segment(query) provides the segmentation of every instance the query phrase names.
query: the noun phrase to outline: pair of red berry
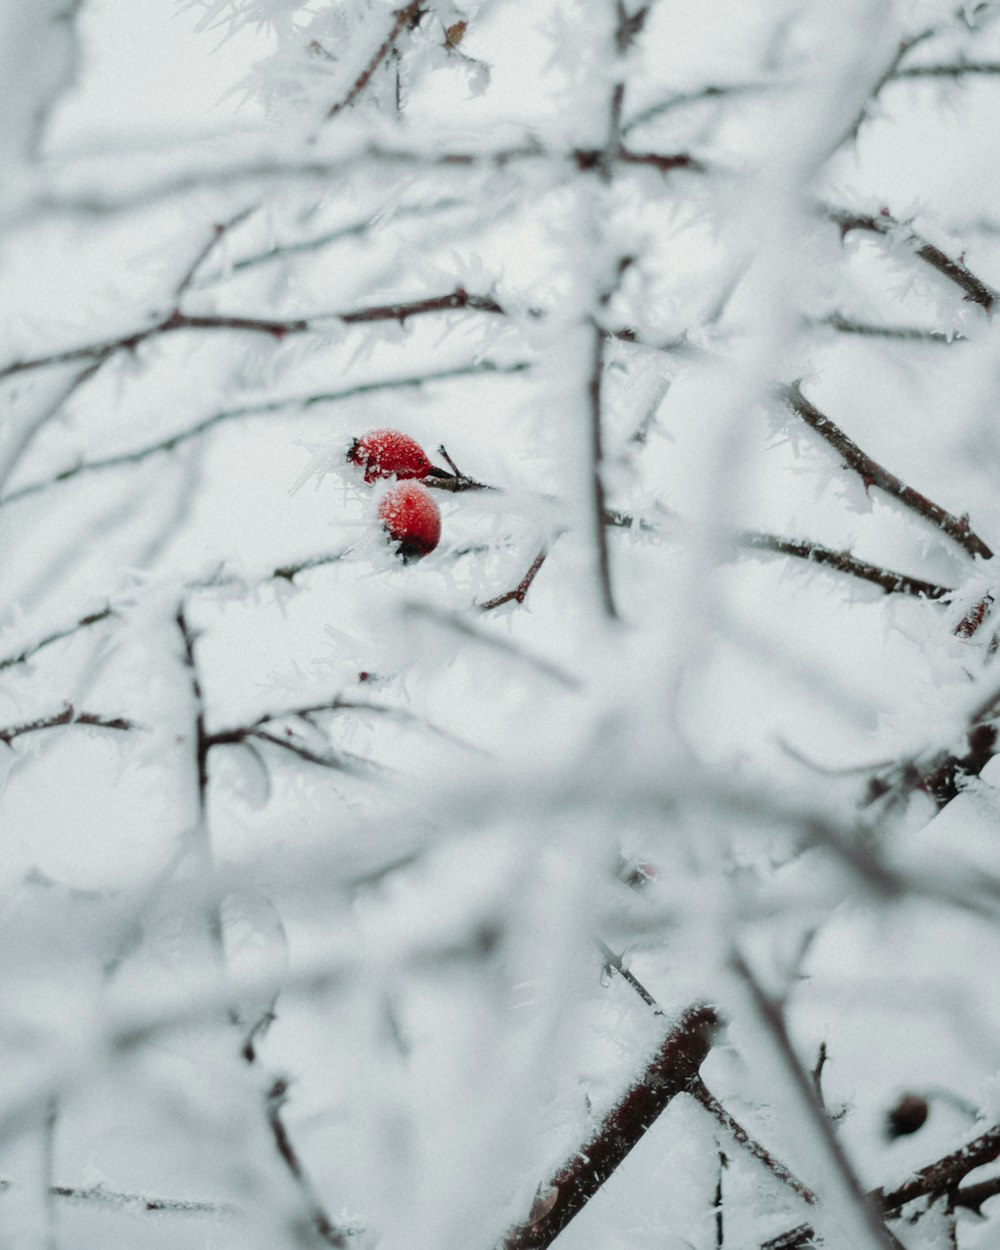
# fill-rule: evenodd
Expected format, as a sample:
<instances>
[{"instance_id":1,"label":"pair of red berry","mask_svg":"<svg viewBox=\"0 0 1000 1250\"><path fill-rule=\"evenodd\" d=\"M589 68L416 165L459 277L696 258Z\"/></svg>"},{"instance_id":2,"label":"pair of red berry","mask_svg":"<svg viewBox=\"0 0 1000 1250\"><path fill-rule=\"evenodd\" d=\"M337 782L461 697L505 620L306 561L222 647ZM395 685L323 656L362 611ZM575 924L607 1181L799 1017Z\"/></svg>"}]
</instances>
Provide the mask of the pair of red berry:
<instances>
[{"instance_id":1,"label":"pair of red berry","mask_svg":"<svg viewBox=\"0 0 1000 1250\"><path fill-rule=\"evenodd\" d=\"M448 476L435 468L416 441L395 429L375 429L353 442L347 454L347 461L364 469L364 479L368 484L383 478L395 477L397 481L381 498L377 515L390 540L398 544L396 552L405 561L422 558L438 545L441 529L440 511L430 491L418 481L430 475Z\"/></svg>"}]
</instances>

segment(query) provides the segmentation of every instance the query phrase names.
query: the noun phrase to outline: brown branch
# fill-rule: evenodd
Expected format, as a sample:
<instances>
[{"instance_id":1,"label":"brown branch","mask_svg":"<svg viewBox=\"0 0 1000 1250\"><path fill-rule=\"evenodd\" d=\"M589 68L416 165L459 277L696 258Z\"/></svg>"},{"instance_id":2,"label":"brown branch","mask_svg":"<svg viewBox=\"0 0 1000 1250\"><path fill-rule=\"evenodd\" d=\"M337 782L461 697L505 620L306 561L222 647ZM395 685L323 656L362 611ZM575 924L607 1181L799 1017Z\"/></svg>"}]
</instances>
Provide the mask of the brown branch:
<instances>
[{"instance_id":1,"label":"brown branch","mask_svg":"<svg viewBox=\"0 0 1000 1250\"><path fill-rule=\"evenodd\" d=\"M324 768L349 774L356 777L372 776L374 774L384 775L389 770L383 765L379 765L374 761L355 755L331 750L322 753L315 751L291 737L284 737L268 732L263 728L247 729L238 740L243 741L250 738L270 744L295 755L307 762Z\"/></svg>"},{"instance_id":2,"label":"brown branch","mask_svg":"<svg viewBox=\"0 0 1000 1250\"><path fill-rule=\"evenodd\" d=\"M810 1074L817 1100L821 1107L825 1107L825 1100L822 1085L822 1077L825 1066L828 1061L828 1054L827 1045L824 1039L820 1044L817 1055L817 1061Z\"/></svg>"},{"instance_id":3,"label":"brown branch","mask_svg":"<svg viewBox=\"0 0 1000 1250\"><path fill-rule=\"evenodd\" d=\"M548 553L546 548L542 548L517 586L511 590L479 605L481 611L490 611L512 601L523 604L535 577L544 563Z\"/></svg>"},{"instance_id":4,"label":"brown branch","mask_svg":"<svg viewBox=\"0 0 1000 1250\"><path fill-rule=\"evenodd\" d=\"M808 1205L815 1205L817 1199L816 1194L802 1182L764 1146L749 1134L746 1130L713 1095L699 1075L691 1084L687 1092L697 1101L729 1132L732 1137L748 1154L759 1162L777 1179L789 1188Z\"/></svg>"},{"instance_id":5,"label":"brown branch","mask_svg":"<svg viewBox=\"0 0 1000 1250\"><path fill-rule=\"evenodd\" d=\"M541 1190L547 1194L544 1212L537 1218L509 1231L499 1244L498 1250L544 1250L590 1201L677 1095L689 1090L710 1050L719 1019L712 1007L701 1005L688 1008L674 1027L667 1032L651 1062L606 1117L591 1138L583 1144Z\"/></svg>"},{"instance_id":6,"label":"brown branch","mask_svg":"<svg viewBox=\"0 0 1000 1250\"><path fill-rule=\"evenodd\" d=\"M288 336L312 332L321 333L329 321L350 325L396 320L403 326L409 318L444 311L463 309L501 314L507 312L493 297L470 294L461 286L443 295L352 310L342 313L318 314L310 318L272 319L219 314L213 315L193 315L175 311L145 328L120 337L65 350L40 357L16 361L0 369L0 380L45 367L81 360L101 362L122 351L134 351L144 342L159 335L186 330L228 331L266 334L279 341ZM530 310L528 315L539 316L537 312Z\"/></svg>"},{"instance_id":7,"label":"brown branch","mask_svg":"<svg viewBox=\"0 0 1000 1250\"><path fill-rule=\"evenodd\" d=\"M1000 1124L994 1126L959 1149L923 1168L902 1185L888 1192L875 1191L885 1212L895 1212L916 1198L930 1197L933 1201L954 1190L971 1171L1000 1157Z\"/></svg>"},{"instance_id":8,"label":"brown branch","mask_svg":"<svg viewBox=\"0 0 1000 1250\"><path fill-rule=\"evenodd\" d=\"M369 215L349 225L328 231L312 238L284 244L278 244L264 251L253 253L232 262L223 273L219 272L209 275L198 284L200 288L221 278L295 255L316 251L346 239L359 237L373 231L379 220ZM456 197L445 197L426 204L402 205L392 209L392 221L415 216L424 216L454 208L468 207L470 203L468 199Z\"/></svg>"},{"instance_id":9,"label":"brown branch","mask_svg":"<svg viewBox=\"0 0 1000 1250\"><path fill-rule=\"evenodd\" d=\"M708 1110L742 1148L765 1167L768 1171L810 1205L817 1201L816 1195L741 1125L710 1092L701 1077L697 1075L686 1092ZM658 1015L664 1014L659 1004L646 988L623 964L621 957L617 955L596 936L594 940L604 957L607 967L612 969L627 982L645 1003Z\"/></svg>"},{"instance_id":10,"label":"brown branch","mask_svg":"<svg viewBox=\"0 0 1000 1250\"><path fill-rule=\"evenodd\" d=\"M977 1215L982 1215L981 1207L984 1202L992 1198L1000 1195L1000 1177L994 1177L988 1180L959 1189L952 1194L949 1200L950 1209L963 1208L973 1211Z\"/></svg>"},{"instance_id":11,"label":"brown branch","mask_svg":"<svg viewBox=\"0 0 1000 1250\"><path fill-rule=\"evenodd\" d=\"M846 465L860 476L866 490L874 485L934 525L970 554L985 559L992 559L993 552L970 527L968 517L956 517L907 485L864 452L834 422L802 395L799 382L780 388L779 394L784 403L839 453Z\"/></svg>"},{"instance_id":12,"label":"brown branch","mask_svg":"<svg viewBox=\"0 0 1000 1250\"><path fill-rule=\"evenodd\" d=\"M487 374L510 375L528 370L532 366L527 361L501 365L491 361L400 378L359 384L339 390L272 400L215 413L192 426L143 447L96 460L82 460L51 477L26 484L0 497L0 507L45 491L79 476L142 463L151 457L172 451L188 442L208 434L218 426L234 421L293 410L305 410L318 405L345 401L360 396L389 390L417 388L434 382ZM489 489L485 485L463 477L457 485L447 481L427 483L447 490Z\"/></svg>"},{"instance_id":13,"label":"brown branch","mask_svg":"<svg viewBox=\"0 0 1000 1250\"><path fill-rule=\"evenodd\" d=\"M415 0L395 13L393 24L384 40L354 83L343 100L331 106L327 114L327 119L332 118L353 104L364 91L378 67L394 50L396 41L404 31L412 29L418 25L424 14L422 0Z\"/></svg>"},{"instance_id":14,"label":"brown branch","mask_svg":"<svg viewBox=\"0 0 1000 1250\"><path fill-rule=\"evenodd\" d=\"M902 60L912 48L927 40L933 34L933 30L926 30L920 34L900 41L893 56L883 72L873 85L866 100L848 129L835 146L837 148L847 141L855 138L861 126L867 118L870 105L875 101L890 79L895 75Z\"/></svg>"},{"instance_id":15,"label":"brown branch","mask_svg":"<svg viewBox=\"0 0 1000 1250\"><path fill-rule=\"evenodd\" d=\"M625 967L621 956L617 955L599 938L595 936L593 940L604 958L606 967L616 972L639 996L656 1014L661 1016L665 1014L661 1006L647 989L630 970Z\"/></svg>"},{"instance_id":16,"label":"brown branch","mask_svg":"<svg viewBox=\"0 0 1000 1250\"><path fill-rule=\"evenodd\" d=\"M0 741L9 746L13 740L26 734L60 726L77 724L120 731L129 731L140 728L137 723L121 717L111 718L88 712L77 712L72 703L67 703L61 712L38 718L36 720L0 729Z\"/></svg>"},{"instance_id":17,"label":"brown branch","mask_svg":"<svg viewBox=\"0 0 1000 1250\"><path fill-rule=\"evenodd\" d=\"M895 219L885 210L876 216L853 213L849 210L828 207L824 210L827 217L839 226L842 238L855 229L868 232L900 242L912 250L918 257L965 293L965 299L982 307L989 315L997 298L997 292L968 269L961 259L953 259L940 249Z\"/></svg>"},{"instance_id":18,"label":"brown branch","mask_svg":"<svg viewBox=\"0 0 1000 1250\"><path fill-rule=\"evenodd\" d=\"M1000 1124L993 1127L958 1150L937 1160L923 1168L902 1185L887 1193L880 1189L873 1190L870 1196L889 1218L898 1218L906 1204L920 1198L928 1198L933 1202L947 1195L951 1207L969 1205L975 1210L980 1203L1000 1192L1000 1178L961 1189L961 1182L970 1172L1000 1157ZM803 1250L814 1245L815 1231L807 1224L802 1224L763 1243L761 1250ZM961 1200L964 1193L969 1202Z\"/></svg>"},{"instance_id":19,"label":"brown branch","mask_svg":"<svg viewBox=\"0 0 1000 1250\"><path fill-rule=\"evenodd\" d=\"M244 163L225 166L197 166L174 177L168 177L125 192L114 186L115 197L108 195L106 187L94 186L76 194L59 195L46 190L20 202L3 221L16 225L48 213L94 216L129 210L187 192L250 182L256 185L266 180L313 179L326 184L368 163L408 166L426 170L442 168L503 169L521 160L565 160L577 166L590 160L592 149L574 149L551 152L533 138L518 146L470 151L442 152L438 150L421 151L410 148L391 148L374 143L338 158L318 159L301 156L288 159L251 159ZM708 168L685 153L667 154L641 154L650 163L670 162L676 167L686 167L697 173ZM628 164L629 154L619 156L616 151L614 157Z\"/></svg>"},{"instance_id":20,"label":"brown branch","mask_svg":"<svg viewBox=\"0 0 1000 1250\"><path fill-rule=\"evenodd\" d=\"M945 598L954 593L951 588L919 579L859 560L846 551L837 551L819 544L801 540L793 540L757 531L741 531L735 540L744 548L793 556L820 565L828 567L878 586L886 593L900 593L935 600Z\"/></svg>"}]
</instances>

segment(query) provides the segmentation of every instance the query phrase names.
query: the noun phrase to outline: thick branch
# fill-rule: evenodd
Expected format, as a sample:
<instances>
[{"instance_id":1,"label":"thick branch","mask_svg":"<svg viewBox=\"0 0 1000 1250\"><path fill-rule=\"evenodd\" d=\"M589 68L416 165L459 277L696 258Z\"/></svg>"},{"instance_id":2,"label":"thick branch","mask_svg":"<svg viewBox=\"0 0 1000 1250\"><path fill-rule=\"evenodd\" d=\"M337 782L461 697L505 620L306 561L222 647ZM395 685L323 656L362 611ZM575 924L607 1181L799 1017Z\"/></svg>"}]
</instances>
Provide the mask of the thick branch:
<instances>
[{"instance_id":1,"label":"thick branch","mask_svg":"<svg viewBox=\"0 0 1000 1250\"><path fill-rule=\"evenodd\" d=\"M797 381L781 389L780 394L783 402L839 453L846 465L860 476L866 489L874 485L934 525L973 556L990 559L993 553L980 537L971 530L967 516L956 517L907 485L864 452L828 417L803 396Z\"/></svg>"},{"instance_id":2,"label":"thick branch","mask_svg":"<svg viewBox=\"0 0 1000 1250\"><path fill-rule=\"evenodd\" d=\"M688 1009L664 1038L651 1063L605 1118L595 1133L541 1190L546 1196L544 1215L509 1232L500 1244L500 1250L544 1250L596 1194L677 1095L690 1089L711 1047L720 1020L710 1006L696 1006Z\"/></svg>"}]
</instances>

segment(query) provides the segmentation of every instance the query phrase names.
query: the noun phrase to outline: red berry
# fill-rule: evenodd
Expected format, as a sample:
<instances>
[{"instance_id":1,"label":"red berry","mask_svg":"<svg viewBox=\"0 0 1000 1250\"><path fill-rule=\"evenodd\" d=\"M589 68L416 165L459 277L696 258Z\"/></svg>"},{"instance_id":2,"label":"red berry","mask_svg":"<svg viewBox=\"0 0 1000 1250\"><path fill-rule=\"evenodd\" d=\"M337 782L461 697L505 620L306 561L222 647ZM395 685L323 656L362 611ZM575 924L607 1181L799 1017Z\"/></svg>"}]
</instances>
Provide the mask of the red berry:
<instances>
[{"instance_id":1,"label":"red berry","mask_svg":"<svg viewBox=\"0 0 1000 1250\"><path fill-rule=\"evenodd\" d=\"M392 429L375 429L353 442L347 454L348 461L364 468L364 480L369 483L377 479L394 476L400 479L423 478L431 471L432 465L420 445L412 438Z\"/></svg>"},{"instance_id":2,"label":"red berry","mask_svg":"<svg viewBox=\"0 0 1000 1250\"><path fill-rule=\"evenodd\" d=\"M441 529L441 518L439 508L429 490L418 482L401 482L389 489L380 502L378 514L384 528L391 539L399 543L397 553L406 561L426 556L438 545Z\"/></svg>"}]
</instances>

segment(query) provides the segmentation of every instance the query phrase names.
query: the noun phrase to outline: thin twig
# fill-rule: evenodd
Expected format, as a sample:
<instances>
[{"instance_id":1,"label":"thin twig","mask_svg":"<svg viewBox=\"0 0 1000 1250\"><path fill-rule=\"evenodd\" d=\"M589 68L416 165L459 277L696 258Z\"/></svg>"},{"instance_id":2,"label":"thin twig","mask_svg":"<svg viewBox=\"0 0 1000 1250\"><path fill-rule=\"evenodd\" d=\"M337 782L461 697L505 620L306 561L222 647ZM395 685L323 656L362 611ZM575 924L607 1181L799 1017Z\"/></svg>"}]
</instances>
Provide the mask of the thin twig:
<instances>
[{"instance_id":1,"label":"thin twig","mask_svg":"<svg viewBox=\"0 0 1000 1250\"><path fill-rule=\"evenodd\" d=\"M735 538L741 547L797 557L816 564L828 567L878 586L886 593L899 593L935 600L946 598L955 592L951 588L919 579L862 561L845 551L839 551L805 540L794 540L756 531L741 531Z\"/></svg>"},{"instance_id":2,"label":"thin twig","mask_svg":"<svg viewBox=\"0 0 1000 1250\"><path fill-rule=\"evenodd\" d=\"M639 996L656 1014L661 1016L665 1014L661 1006L648 990L629 969L625 967L621 956L617 955L595 934L592 939L604 958L606 967L616 972Z\"/></svg>"},{"instance_id":3,"label":"thin twig","mask_svg":"<svg viewBox=\"0 0 1000 1250\"><path fill-rule=\"evenodd\" d=\"M834 313L818 319L813 324L828 326L841 333L906 342L937 343L944 345L967 342L967 336L960 333L949 334L942 331L911 326L898 326L869 323L846 317L838 313Z\"/></svg>"},{"instance_id":4,"label":"thin twig","mask_svg":"<svg viewBox=\"0 0 1000 1250\"><path fill-rule=\"evenodd\" d=\"M516 587L509 591L478 605L482 611L490 611L512 601L523 604L528 592L548 553L547 549L543 547L536 556L528 570Z\"/></svg>"},{"instance_id":5,"label":"thin twig","mask_svg":"<svg viewBox=\"0 0 1000 1250\"><path fill-rule=\"evenodd\" d=\"M410 4L395 13L393 24L384 40L343 99L331 106L327 114L327 119L332 118L355 103L367 86L378 67L394 50L396 41L404 31L414 28L424 15L423 0L414 0Z\"/></svg>"},{"instance_id":6,"label":"thin twig","mask_svg":"<svg viewBox=\"0 0 1000 1250\"><path fill-rule=\"evenodd\" d=\"M28 483L0 497L0 507L45 491L79 476L142 463L153 456L169 452L230 422L291 411L307 410L319 405L343 402L363 395L402 389L416 389L432 383L486 374L513 375L527 370L532 366L526 361L503 365L486 360L479 363L404 377L363 383L337 390L275 399L215 413L187 428L143 447L96 460L82 460L51 477ZM490 489L470 479L463 479L468 485L451 487L431 482L445 489Z\"/></svg>"},{"instance_id":7,"label":"thin twig","mask_svg":"<svg viewBox=\"0 0 1000 1250\"><path fill-rule=\"evenodd\" d=\"M403 325L412 317L462 309L499 314L507 312L493 297L470 294L461 286L446 294L333 313L316 314L308 318L273 319L222 314L204 315L186 314L176 310L145 328L119 337L64 350L39 357L15 361L0 369L0 380L49 366L81 360L88 360L100 363L123 351L134 351L144 342L159 335L188 330L227 331L265 334L279 341L289 336L307 333L323 333L333 321L348 325L393 321Z\"/></svg>"},{"instance_id":8,"label":"thin twig","mask_svg":"<svg viewBox=\"0 0 1000 1250\"><path fill-rule=\"evenodd\" d=\"M121 717L108 717L88 712L78 712L72 703L67 703L60 712L41 717L31 721L0 729L0 741L9 746L13 740L27 734L67 725L82 725L118 731L131 731L141 727L135 722Z\"/></svg>"},{"instance_id":9,"label":"thin twig","mask_svg":"<svg viewBox=\"0 0 1000 1250\"><path fill-rule=\"evenodd\" d=\"M825 1066L828 1060L828 1052L825 1039L819 1046L816 1063L810 1073L817 1100L825 1110L825 1101L822 1084L822 1077Z\"/></svg>"},{"instance_id":10,"label":"thin twig","mask_svg":"<svg viewBox=\"0 0 1000 1250\"><path fill-rule=\"evenodd\" d=\"M993 552L970 527L968 516L956 517L907 485L899 478L869 456L832 421L803 395L799 382L781 388L779 394L784 403L839 453L846 465L859 475L866 489L876 486L905 506L933 524L970 554L985 559L992 559Z\"/></svg>"},{"instance_id":11,"label":"thin twig","mask_svg":"<svg viewBox=\"0 0 1000 1250\"><path fill-rule=\"evenodd\" d=\"M965 293L965 299L982 307L989 315L997 298L997 291L967 268L962 260L953 258L893 217L885 210L875 216L855 213L849 210L827 206L824 211L827 217L839 226L842 238L855 229L872 233L900 242L914 252L918 257Z\"/></svg>"},{"instance_id":12,"label":"thin twig","mask_svg":"<svg viewBox=\"0 0 1000 1250\"><path fill-rule=\"evenodd\" d=\"M287 1083L279 1077L267 1093L266 1104L267 1119L277 1151L299 1190L313 1226L326 1244L341 1250L348 1244L348 1234L333 1222L319 1200L313 1185L301 1162L292 1142L282 1117L282 1109L287 1098Z\"/></svg>"},{"instance_id":13,"label":"thin twig","mask_svg":"<svg viewBox=\"0 0 1000 1250\"><path fill-rule=\"evenodd\" d=\"M55 631L12 655L0 659L0 671L28 662L40 651L83 630L101 622L118 616L118 611L108 606L98 611L81 617L71 626Z\"/></svg>"},{"instance_id":14,"label":"thin twig","mask_svg":"<svg viewBox=\"0 0 1000 1250\"><path fill-rule=\"evenodd\" d=\"M748 1133L746 1129L735 1119L709 1090L702 1079L698 1077L691 1084L687 1092L701 1104L730 1134L735 1141L752 1157L762 1164L769 1172L809 1205L816 1205L817 1195L800 1180L765 1147Z\"/></svg>"},{"instance_id":15,"label":"thin twig","mask_svg":"<svg viewBox=\"0 0 1000 1250\"><path fill-rule=\"evenodd\" d=\"M955 63L918 65L897 70L892 77L896 80L924 78L956 78L968 75L976 75L991 76L1000 75L1000 62L960 62Z\"/></svg>"}]
</instances>

